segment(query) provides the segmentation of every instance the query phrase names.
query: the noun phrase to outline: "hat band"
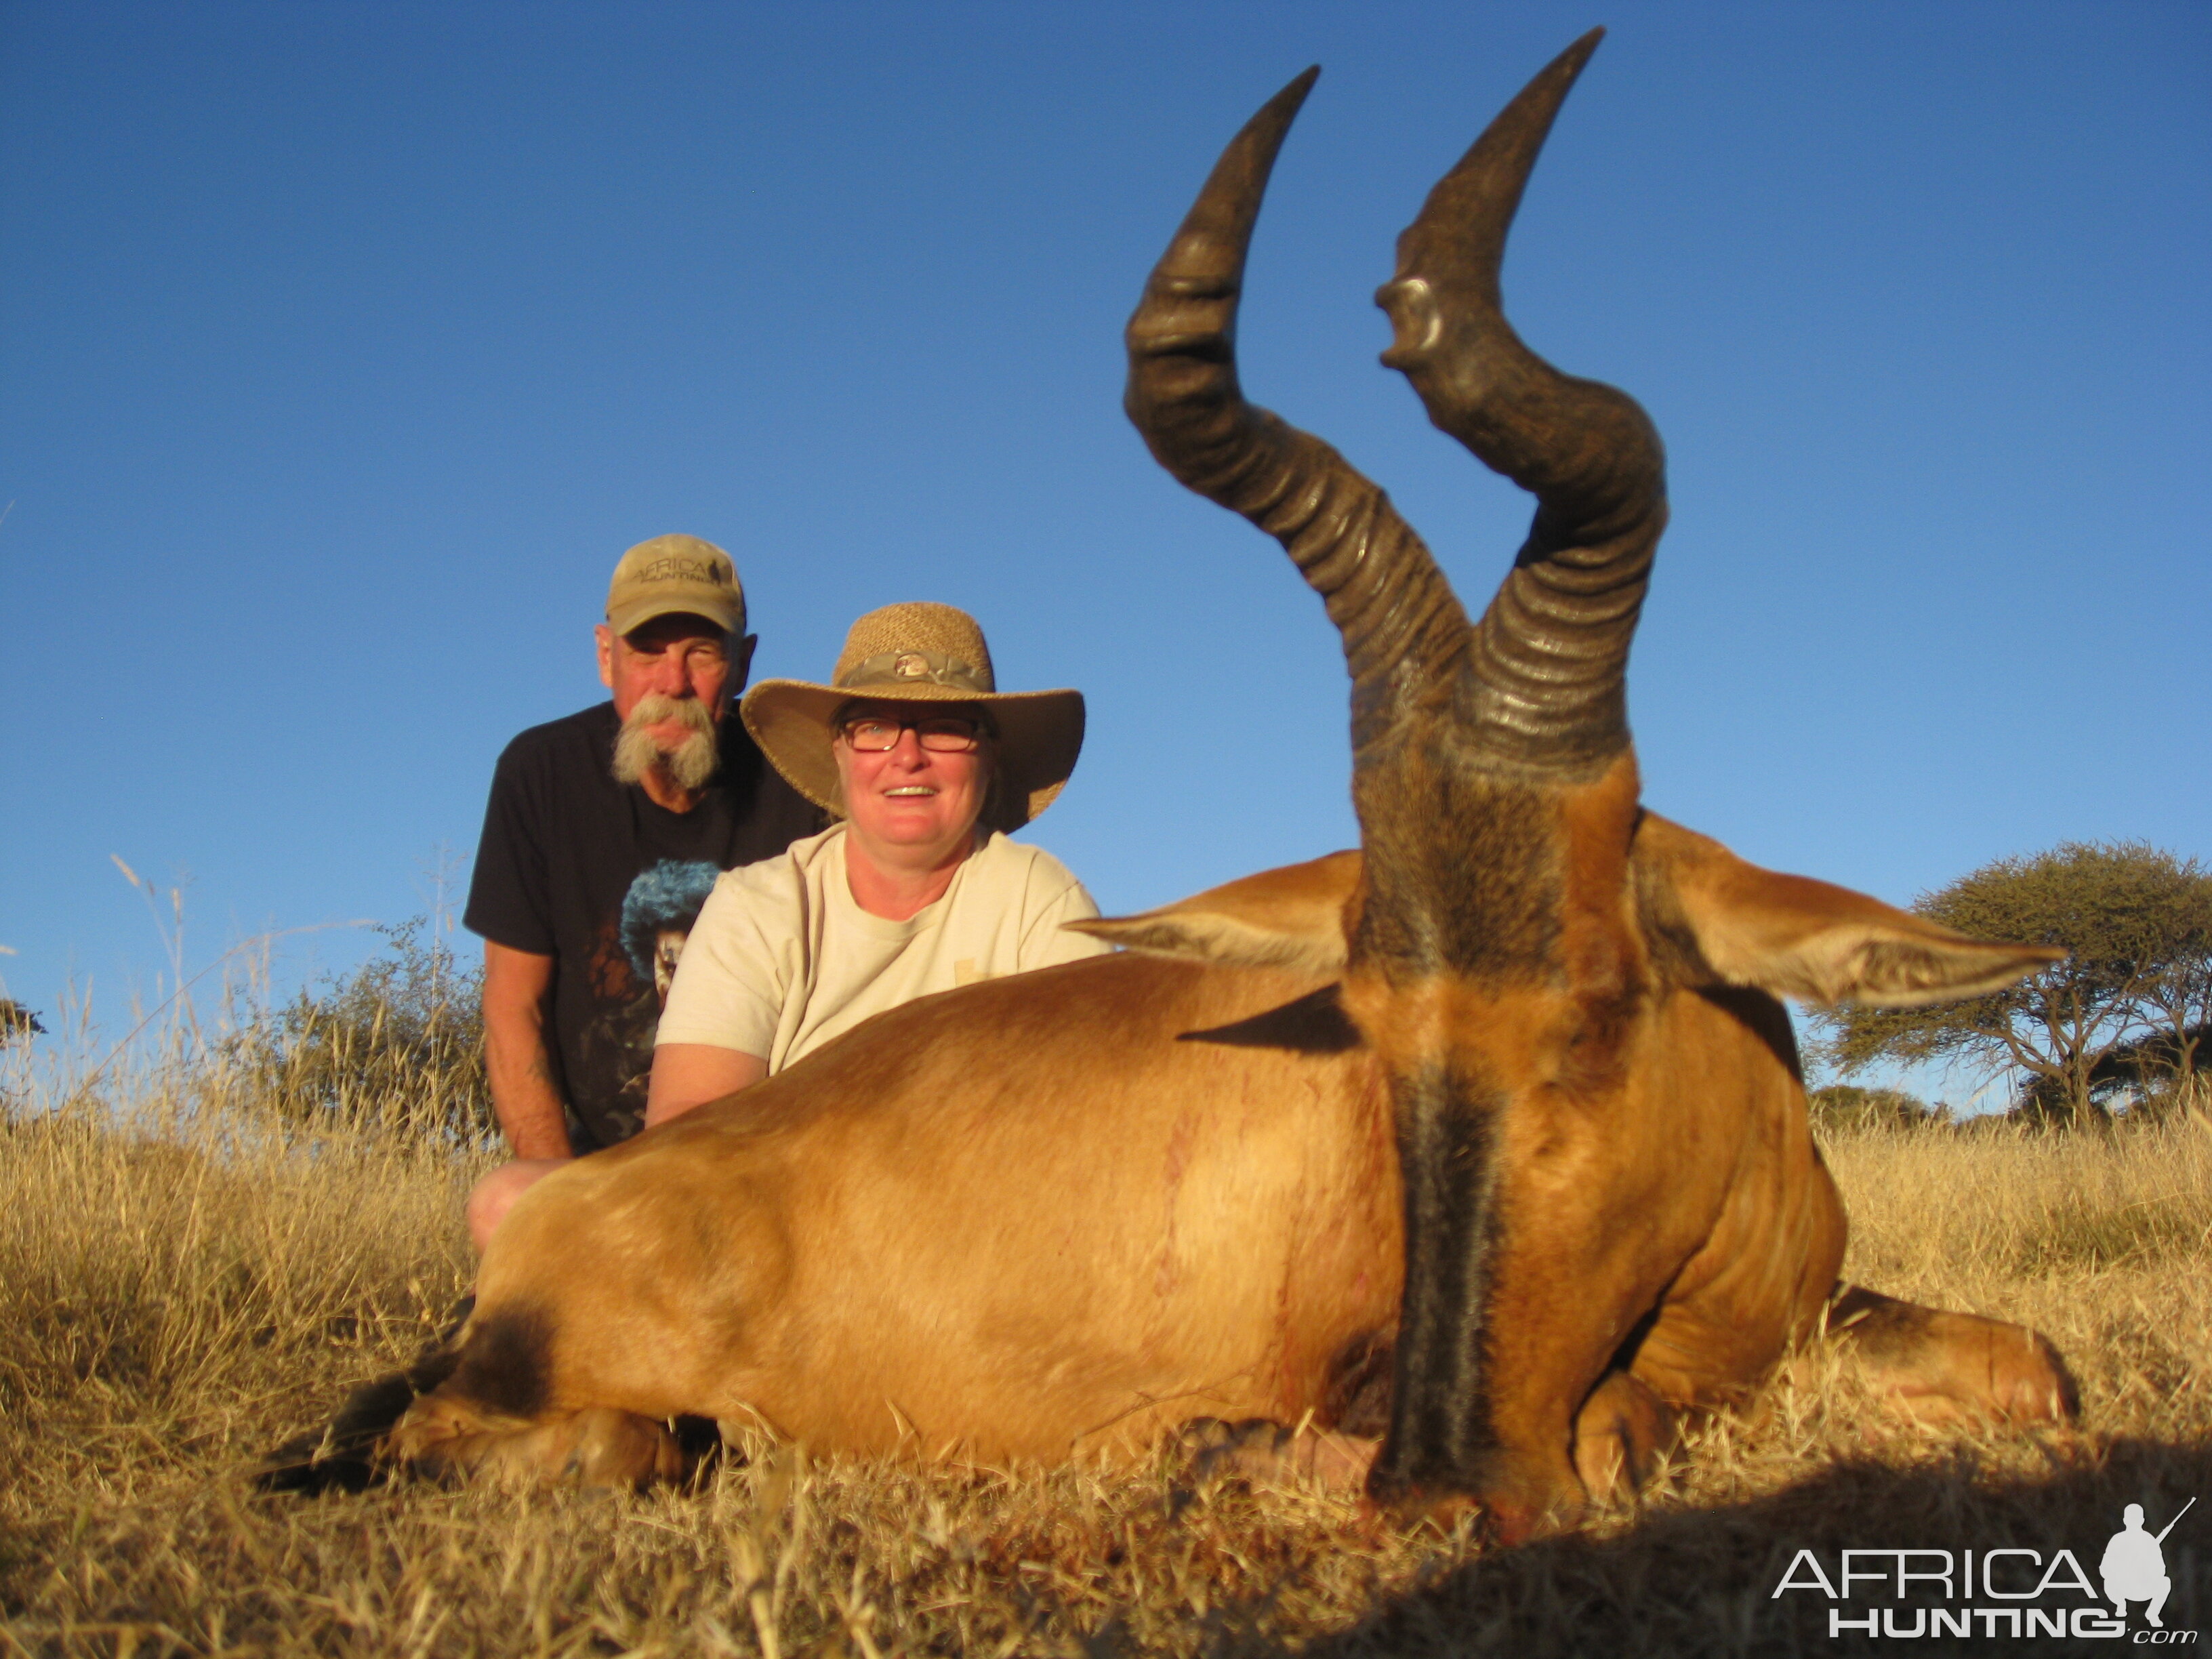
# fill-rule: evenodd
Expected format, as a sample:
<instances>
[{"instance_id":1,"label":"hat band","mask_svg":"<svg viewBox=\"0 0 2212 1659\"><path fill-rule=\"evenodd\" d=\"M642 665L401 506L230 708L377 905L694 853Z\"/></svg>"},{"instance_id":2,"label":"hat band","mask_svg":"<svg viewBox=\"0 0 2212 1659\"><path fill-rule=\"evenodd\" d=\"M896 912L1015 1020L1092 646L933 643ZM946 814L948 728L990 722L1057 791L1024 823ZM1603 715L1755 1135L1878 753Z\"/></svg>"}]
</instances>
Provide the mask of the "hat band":
<instances>
[{"instance_id":1,"label":"hat band","mask_svg":"<svg viewBox=\"0 0 2212 1659\"><path fill-rule=\"evenodd\" d=\"M897 687L927 683L984 697L994 695L993 686L981 672L963 659L939 653L914 650L884 653L866 659L836 678L839 690L857 690L875 686Z\"/></svg>"}]
</instances>

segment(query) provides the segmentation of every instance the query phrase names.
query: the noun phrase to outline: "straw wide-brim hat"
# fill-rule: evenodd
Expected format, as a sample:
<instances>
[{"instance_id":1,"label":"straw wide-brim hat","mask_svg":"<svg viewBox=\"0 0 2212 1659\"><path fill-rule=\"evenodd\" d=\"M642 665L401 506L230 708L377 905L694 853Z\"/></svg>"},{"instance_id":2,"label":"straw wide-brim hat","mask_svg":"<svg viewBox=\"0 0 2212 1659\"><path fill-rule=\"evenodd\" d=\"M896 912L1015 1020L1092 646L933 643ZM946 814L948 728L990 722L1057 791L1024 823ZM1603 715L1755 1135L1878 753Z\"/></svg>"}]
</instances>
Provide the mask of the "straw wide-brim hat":
<instances>
[{"instance_id":1,"label":"straw wide-brim hat","mask_svg":"<svg viewBox=\"0 0 2212 1659\"><path fill-rule=\"evenodd\" d=\"M1075 766L1085 732L1085 705L1081 692L1070 689L1006 694L997 690L988 649L979 624L967 612L941 603L914 602L889 605L865 615L853 624L829 684L781 679L763 680L745 693L739 708L744 726L780 773L802 794L818 805L843 816L831 725L837 710L854 700L971 704L985 709L997 734L997 782L981 817L988 828L1011 831L1040 815L1060 793Z\"/></svg>"}]
</instances>

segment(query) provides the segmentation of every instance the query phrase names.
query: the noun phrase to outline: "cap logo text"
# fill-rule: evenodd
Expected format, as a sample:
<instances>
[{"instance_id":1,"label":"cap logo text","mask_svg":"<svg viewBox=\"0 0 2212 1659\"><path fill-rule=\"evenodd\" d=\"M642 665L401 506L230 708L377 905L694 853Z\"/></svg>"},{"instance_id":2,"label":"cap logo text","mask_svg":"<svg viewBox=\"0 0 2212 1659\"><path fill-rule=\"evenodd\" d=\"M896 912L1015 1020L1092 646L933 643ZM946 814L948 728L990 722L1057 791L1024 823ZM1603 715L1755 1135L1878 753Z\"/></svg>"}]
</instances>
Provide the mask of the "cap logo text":
<instances>
[{"instance_id":1,"label":"cap logo text","mask_svg":"<svg viewBox=\"0 0 2212 1659\"><path fill-rule=\"evenodd\" d=\"M678 580L718 583L724 580L720 564L674 556L665 556L652 561L629 574L629 580L645 582Z\"/></svg>"}]
</instances>

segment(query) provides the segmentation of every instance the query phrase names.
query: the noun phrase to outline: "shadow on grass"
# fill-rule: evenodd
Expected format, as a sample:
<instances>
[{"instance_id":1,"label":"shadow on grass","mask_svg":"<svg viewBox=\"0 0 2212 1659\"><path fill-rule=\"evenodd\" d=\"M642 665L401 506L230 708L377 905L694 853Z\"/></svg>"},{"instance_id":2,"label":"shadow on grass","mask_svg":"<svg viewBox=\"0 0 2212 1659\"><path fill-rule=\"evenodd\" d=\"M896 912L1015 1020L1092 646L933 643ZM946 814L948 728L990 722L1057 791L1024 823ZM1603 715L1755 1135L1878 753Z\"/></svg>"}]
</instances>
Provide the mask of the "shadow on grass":
<instances>
[{"instance_id":1,"label":"shadow on grass","mask_svg":"<svg viewBox=\"0 0 2212 1659\"><path fill-rule=\"evenodd\" d=\"M2047 1477L1992 1480L1963 1462L1906 1469L1869 1462L1839 1465L1777 1493L1739 1504L1692 1510L1654 1508L1640 1523L1613 1537L1572 1536L1486 1554L1386 1602L1353 1628L1295 1648L1311 1659L1463 1653L1674 1655L2089 1653L2142 1648L2143 1604L2132 1603L2125 1636L2103 1641L2018 1637L1973 1620L1970 1637L1937 1636L1909 1643L1829 1631L1832 1607L1854 1621L1890 1607L1910 1631L1917 1607L2075 1607L2092 1598L2055 1585L2036 1601L1945 1598L1941 1584L1914 1583L1910 1600L1895 1600L1895 1584L1858 1580L1851 1601L1832 1601L1817 1588L1774 1594L1801 1549L1812 1549L1838 1591L1843 1548L1948 1550L1955 1571L1962 1551L2012 1547L2038 1551L2042 1568L2014 1557L2005 1571L2027 1571L2026 1588L2067 1548L2097 1587L2102 1553L2128 1503L2142 1503L2154 1534L2194 1498L2212 1499L2212 1446L2115 1441L2075 1462L2055 1455ZM2167 1632L2199 1632L2182 1650L2201 1653L2212 1638L2212 1500L2182 1519L2163 1547L2172 1589L2163 1615ZM1860 1557L1861 1572L1895 1569Z\"/></svg>"}]
</instances>

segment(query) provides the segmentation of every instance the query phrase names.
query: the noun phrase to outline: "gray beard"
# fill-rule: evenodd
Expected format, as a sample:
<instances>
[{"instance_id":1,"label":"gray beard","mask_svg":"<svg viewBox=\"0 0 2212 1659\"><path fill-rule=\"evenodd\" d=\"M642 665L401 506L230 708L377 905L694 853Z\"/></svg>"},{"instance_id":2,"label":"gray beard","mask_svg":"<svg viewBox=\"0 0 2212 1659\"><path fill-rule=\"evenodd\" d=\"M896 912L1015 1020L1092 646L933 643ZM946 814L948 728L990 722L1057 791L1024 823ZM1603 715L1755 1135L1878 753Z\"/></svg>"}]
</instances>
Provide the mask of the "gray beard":
<instances>
[{"instance_id":1,"label":"gray beard","mask_svg":"<svg viewBox=\"0 0 2212 1659\"><path fill-rule=\"evenodd\" d=\"M714 722L706 707L693 697L679 700L653 693L634 706L616 741L611 768L616 781L627 785L641 783L649 773L658 771L665 780L688 792L702 789L714 776L720 763ZM672 721L681 722L689 730L673 750L665 750L646 727Z\"/></svg>"}]
</instances>

